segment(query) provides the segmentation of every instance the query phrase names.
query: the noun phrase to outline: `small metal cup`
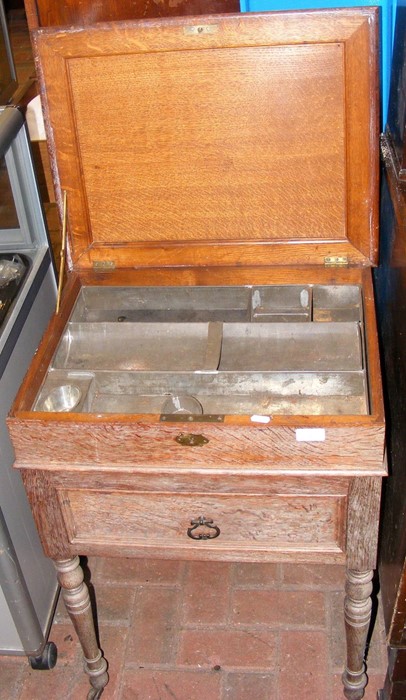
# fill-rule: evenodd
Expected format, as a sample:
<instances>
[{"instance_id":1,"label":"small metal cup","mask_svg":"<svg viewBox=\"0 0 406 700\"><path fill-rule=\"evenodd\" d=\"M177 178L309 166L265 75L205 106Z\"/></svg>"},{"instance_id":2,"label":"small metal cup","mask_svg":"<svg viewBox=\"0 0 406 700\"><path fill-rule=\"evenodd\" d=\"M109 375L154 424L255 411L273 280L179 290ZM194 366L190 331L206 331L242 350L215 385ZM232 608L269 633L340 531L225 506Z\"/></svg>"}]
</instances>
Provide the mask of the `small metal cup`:
<instances>
[{"instance_id":1,"label":"small metal cup","mask_svg":"<svg viewBox=\"0 0 406 700\"><path fill-rule=\"evenodd\" d=\"M70 411L77 406L81 399L82 393L78 386L67 384L65 385L61 385L51 390L42 403L42 410L52 412L66 412Z\"/></svg>"},{"instance_id":2,"label":"small metal cup","mask_svg":"<svg viewBox=\"0 0 406 700\"><path fill-rule=\"evenodd\" d=\"M199 415L203 414L203 408L200 402L195 397L188 395L181 396L173 395L166 400L163 406L162 413L165 414L182 414Z\"/></svg>"}]
</instances>

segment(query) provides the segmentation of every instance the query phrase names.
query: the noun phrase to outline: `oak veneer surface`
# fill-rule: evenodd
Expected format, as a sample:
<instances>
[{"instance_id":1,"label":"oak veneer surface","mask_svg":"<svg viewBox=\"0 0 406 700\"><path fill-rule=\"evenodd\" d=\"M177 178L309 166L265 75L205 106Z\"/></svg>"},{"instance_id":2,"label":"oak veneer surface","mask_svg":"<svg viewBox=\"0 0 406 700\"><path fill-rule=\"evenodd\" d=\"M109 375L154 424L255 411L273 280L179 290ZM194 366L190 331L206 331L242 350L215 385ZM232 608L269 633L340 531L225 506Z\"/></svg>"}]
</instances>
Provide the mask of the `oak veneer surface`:
<instances>
[{"instance_id":1,"label":"oak veneer surface","mask_svg":"<svg viewBox=\"0 0 406 700\"><path fill-rule=\"evenodd\" d=\"M84 468L79 475L73 470L46 472L22 470L24 480L48 555L55 557L89 551L127 556L152 556L169 558L256 561L295 560L318 561L323 551L323 561L342 562L345 557L346 510L349 482L347 478L297 477L277 476L273 477L227 472L211 474L190 470L186 473L159 470L155 477L150 471L137 469L101 471L93 468ZM221 537L214 548L210 546L215 541L194 543L186 534L191 520L204 512L215 518L221 529ZM48 496L42 498L44 487Z\"/></svg>"},{"instance_id":2,"label":"oak veneer surface","mask_svg":"<svg viewBox=\"0 0 406 700\"><path fill-rule=\"evenodd\" d=\"M98 542L121 542L134 545L160 546L164 540L169 547L190 545L185 536L191 521L202 513L209 513L214 522L221 522L221 536L210 544L213 549L271 549L276 546L281 548L342 550L341 538L343 531L341 524L344 498L310 496L270 497L240 495L215 496L166 493L150 494L122 492L118 496L101 491L79 490L62 491L60 497L72 521L71 542L84 544Z\"/></svg>"},{"instance_id":3,"label":"oak veneer surface","mask_svg":"<svg viewBox=\"0 0 406 700\"><path fill-rule=\"evenodd\" d=\"M173 16L192 15L199 15L211 13L238 12L240 6L238 0L119 0L66 0L62 3L51 0L24 0L30 29L40 26L77 25L88 25L98 22Z\"/></svg>"},{"instance_id":4,"label":"oak veneer surface","mask_svg":"<svg viewBox=\"0 0 406 700\"><path fill-rule=\"evenodd\" d=\"M100 422L91 417L86 421L65 420L11 419L9 424L16 452L16 465L20 467L38 467L58 469L67 464L128 465L136 464L153 468L164 464L179 469L186 469L191 465L208 469L244 464L246 469L265 470L272 473L296 471L301 472L327 472L331 474L385 474L382 467L384 432L383 425L363 425L347 419L347 426L335 427L331 421L315 420L309 425L327 425L325 442L319 443L297 443L295 426L308 425L308 421L295 417L291 427L261 427L250 424L243 426L224 424L220 426L209 423L197 426L165 425L158 422L152 423L149 415L137 422L132 416L118 420L109 416ZM202 435L208 442L202 447L185 447L175 440L184 434ZM32 444L36 445L35 454L30 448Z\"/></svg>"},{"instance_id":5,"label":"oak veneer surface","mask_svg":"<svg viewBox=\"0 0 406 700\"><path fill-rule=\"evenodd\" d=\"M350 569L367 570L375 567L381 479L361 477L350 480L308 477L302 490L300 477L290 478L278 477L275 484L270 478L262 482L242 475L230 483L231 492L210 495L210 477L206 493L204 473L191 469L189 473L191 493L186 480L166 480L167 492L143 490L151 476L133 468L131 478L113 472L107 473L105 482L94 475L94 466L82 471L79 482L75 472L22 469L22 475L45 550L52 558L62 558L85 552L94 554L122 556L152 556L170 558L267 561L321 561L338 562L346 560ZM212 548L213 541L195 543L186 536L191 520L203 515L212 518L214 514L220 527L225 523L225 536ZM165 526L171 531L175 528L175 538L165 538ZM225 471L220 478L227 483L229 476ZM275 531L268 530L270 522L275 522ZM174 516L169 522L167 508ZM162 476L158 485L163 486ZM145 534L148 527L149 539Z\"/></svg>"},{"instance_id":6,"label":"oak veneer surface","mask_svg":"<svg viewBox=\"0 0 406 700\"><path fill-rule=\"evenodd\" d=\"M343 238L345 226L344 193L344 84L340 69L343 61L343 49L338 45L273 48L251 47L203 52L191 50L99 57L89 60L69 60L69 77L84 179L86 184L93 242L100 246L112 239L111 221L121 221L120 230L114 232L120 244L132 243L134 236L145 241L182 241L233 240L237 238L262 239L269 231L285 241L294 229L298 238ZM107 81L114 99L122 107L115 117L113 104L99 98L107 92ZM318 208L308 206L315 189L318 193ZM324 167L335 176L326 184ZM160 94L161 82L166 87L164 96ZM110 188L105 188L107 171ZM138 112L134 124L134 103ZM289 206L295 196L295 209ZM129 139L122 140L126 130Z\"/></svg>"},{"instance_id":7,"label":"oak veneer surface","mask_svg":"<svg viewBox=\"0 0 406 700\"><path fill-rule=\"evenodd\" d=\"M228 494L222 497L200 494L196 488L193 493L137 493L130 487L127 492L103 487L96 491L86 487L86 476L82 477L83 488L61 489L52 473L23 469L22 474L36 522L42 537L45 550L53 559L68 557L84 552L107 556L136 556L161 558L233 561L308 561L341 562L345 561L346 494L325 496L293 494L289 497L271 497ZM218 540L195 542L186 535L192 519L202 515L213 518L222 530Z\"/></svg>"},{"instance_id":8,"label":"oak veneer surface","mask_svg":"<svg viewBox=\"0 0 406 700\"><path fill-rule=\"evenodd\" d=\"M338 497L347 496L350 483L350 477L331 476L327 479L320 475L300 475L299 481L295 474L273 475L271 480L269 474L245 472L242 479L241 469L218 469L209 473L196 470L174 470L163 466L153 472L149 469L134 466L130 468L106 468L102 470L89 468L89 465L84 465L80 468L68 467L63 470L53 470L52 481L57 490L71 490L78 487L78 473L88 489L110 492L113 490L118 493L132 490L146 494L155 494L163 492L191 493L195 490L200 493L220 495L221 494L238 494L286 497L295 495L310 496L316 493L320 496L333 496ZM200 487L196 490L196 479Z\"/></svg>"},{"instance_id":9,"label":"oak veneer surface","mask_svg":"<svg viewBox=\"0 0 406 700\"><path fill-rule=\"evenodd\" d=\"M117 267L182 265L301 264L323 263L326 255L346 255L352 264L366 265L377 260L377 116L374 107L376 92L376 14L371 10L259 15L206 16L204 33L197 34L195 19L102 24L75 32L51 30L34 31L34 44L48 126L48 137L58 178L58 191L67 190L71 264L78 268L90 268L95 261L108 261Z\"/></svg>"}]
</instances>

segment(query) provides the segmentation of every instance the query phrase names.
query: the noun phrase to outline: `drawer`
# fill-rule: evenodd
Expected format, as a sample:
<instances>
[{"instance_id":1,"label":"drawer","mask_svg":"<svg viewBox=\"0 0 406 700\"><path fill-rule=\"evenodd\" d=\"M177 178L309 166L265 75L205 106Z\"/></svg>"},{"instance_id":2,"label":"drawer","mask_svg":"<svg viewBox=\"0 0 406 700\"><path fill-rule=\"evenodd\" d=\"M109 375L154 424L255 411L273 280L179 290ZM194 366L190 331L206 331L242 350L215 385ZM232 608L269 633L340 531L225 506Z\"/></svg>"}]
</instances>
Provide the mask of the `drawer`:
<instances>
[{"instance_id":1,"label":"drawer","mask_svg":"<svg viewBox=\"0 0 406 700\"><path fill-rule=\"evenodd\" d=\"M58 490L62 514L71 544L88 546L113 545L135 553L143 549L160 551L176 549L178 556L188 556L202 550L230 552L283 550L344 552L346 497L342 495L282 495L200 494L147 493L124 491L116 492L75 488ZM198 523L211 521L208 525Z\"/></svg>"}]
</instances>

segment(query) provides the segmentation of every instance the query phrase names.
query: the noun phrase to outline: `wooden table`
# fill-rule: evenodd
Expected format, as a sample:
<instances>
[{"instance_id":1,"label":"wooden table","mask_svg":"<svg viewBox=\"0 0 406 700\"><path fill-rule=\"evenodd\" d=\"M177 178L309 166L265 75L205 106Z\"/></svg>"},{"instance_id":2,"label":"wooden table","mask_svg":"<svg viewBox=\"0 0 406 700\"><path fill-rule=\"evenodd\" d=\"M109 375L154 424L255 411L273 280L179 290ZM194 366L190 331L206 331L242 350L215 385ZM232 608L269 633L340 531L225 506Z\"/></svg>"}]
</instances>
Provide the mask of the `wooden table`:
<instances>
[{"instance_id":1,"label":"wooden table","mask_svg":"<svg viewBox=\"0 0 406 700\"><path fill-rule=\"evenodd\" d=\"M59 313L54 317L14 405L9 425L20 469L46 553L55 561L67 608L80 637L92 688L90 697L97 697L107 682L106 663L97 645L88 595L78 554L269 562L277 561L347 563L345 615L348 652L343 680L347 699L360 700L366 683L363 659L371 612L371 584L376 558L384 445L384 418L371 269L378 259L378 221L377 12L368 8L316 12L230 15L137 22L128 20L84 27L38 27L33 34L59 206L67 192L68 278ZM180 416L181 421L162 420L160 412L79 410L58 414L36 404L43 382L47 382L61 337L65 334L78 294L96 286L107 287L209 287L305 285L307 300L316 286L357 288L362 299L362 315L351 323L359 342L358 363L364 384L364 410L302 411L224 411L224 415ZM88 355L84 369L92 373L92 358L102 355L107 336ZM34 29L40 22L34 1L29 0L26 11ZM313 345L312 354L322 367L321 350ZM121 345L132 342L128 328ZM115 331L126 315L119 311Z\"/></svg>"}]
</instances>

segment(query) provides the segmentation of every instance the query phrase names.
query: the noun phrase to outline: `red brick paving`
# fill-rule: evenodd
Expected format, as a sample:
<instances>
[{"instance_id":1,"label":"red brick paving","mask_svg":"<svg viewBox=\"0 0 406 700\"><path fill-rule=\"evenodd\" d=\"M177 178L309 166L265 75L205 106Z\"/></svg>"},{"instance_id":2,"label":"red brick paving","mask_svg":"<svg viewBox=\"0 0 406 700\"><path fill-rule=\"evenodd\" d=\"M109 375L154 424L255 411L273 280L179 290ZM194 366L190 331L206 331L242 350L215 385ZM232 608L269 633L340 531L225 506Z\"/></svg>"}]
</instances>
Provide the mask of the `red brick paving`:
<instances>
[{"instance_id":1,"label":"red brick paving","mask_svg":"<svg viewBox=\"0 0 406 700\"><path fill-rule=\"evenodd\" d=\"M127 650L128 659L133 657L141 664L174 665L175 661L178 641L180 609L180 591L172 587L162 588L144 585L139 587L136 595L132 629Z\"/></svg>"},{"instance_id":2,"label":"red brick paving","mask_svg":"<svg viewBox=\"0 0 406 700\"><path fill-rule=\"evenodd\" d=\"M218 629L207 629L203 630L186 630L181 632L180 649L177 663L201 667L216 667L249 669L253 670L264 669L274 669L277 643L275 633L260 630Z\"/></svg>"},{"instance_id":3,"label":"red brick paving","mask_svg":"<svg viewBox=\"0 0 406 700\"><path fill-rule=\"evenodd\" d=\"M92 576L92 581L101 583L112 584L116 583L120 585L149 583L162 584L175 584L179 581L184 566L183 562L168 560L139 560L124 558L122 559L101 559L96 570Z\"/></svg>"},{"instance_id":4,"label":"red brick paving","mask_svg":"<svg viewBox=\"0 0 406 700\"><path fill-rule=\"evenodd\" d=\"M88 563L97 604L101 644L109 663L110 680L102 700L343 700L340 676L344 657L342 610L344 567L324 565L191 563L120 559L93 559ZM0 700L86 700L88 682L82 671L81 654L75 633L63 608L59 603L50 638L58 644L59 661L52 671L32 671L24 657L0 657ZM386 670L386 651L382 616L379 608L370 650L370 677L364 700L376 700L376 692L382 687Z\"/></svg>"},{"instance_id":5,"label":"red brick paving","mask_svg":"<svg viewBox=\"0 0 406 700\"><path fill-rule=\"evenodd\" d=\"M193 700L216 700L220 697L221 675L215 671L204 672L200 671L192 671L184 672L173 670L156 670L152 671L142 670L135 670L128 673L124 682L121 700L178 700L182 699Z\"/></svg>"},{"instance_id":6,"label":"red brick paving","mask_svg":"<svg viewBox=\"0 0 406 700\"><path fill-rule=\"evenodd\" d=\"M322 592L316 592L305 590L299 591L284 590L254 590L246 589L234 592L232 607L233 619L236 624L262 624L276 626L293 625L297 626L308 625L317 626L324 625L325 609L325 597Z\"/></svg>"},{"instance_id":7,"label":"red brick paving","mask_svg":"<svg viewBox=\"0 0 406 700\"><path fill-rule=\"evenodd\" d=\"M231 564L217 562L213 564L200 562L192 562L187 566L184 582L183 610L184 614L184 623L196 624L200 623L209 624L221 624L227 622L229 611L230 579L232 568Z\"/></svg>"},{"instance_id":8,"label":"red brick paving","mask_svg":"<svg viewBox=\"0 0 406 700\"><path fill-rule=\"evenodd\" d=\"M328 698L329 690L327 640L327 635L325 631L318 631L306 632L298 630L281 631L280 645L279 696L285 700L313 700L317 698Z\"/></svg>"},{"instance_id":9,"label":"red brick paving","mask_svg":"<svg viewBox=\"0 0 406 700\"><path fill-rule=\"evenodd\" d=\"M246 700L249 698L259 698L262 700L274 700L276 697L276 680L275 675L268 674L242 673L229 673L223 687L223 696L224 700Z\"/></svg>"}]
</instances>

